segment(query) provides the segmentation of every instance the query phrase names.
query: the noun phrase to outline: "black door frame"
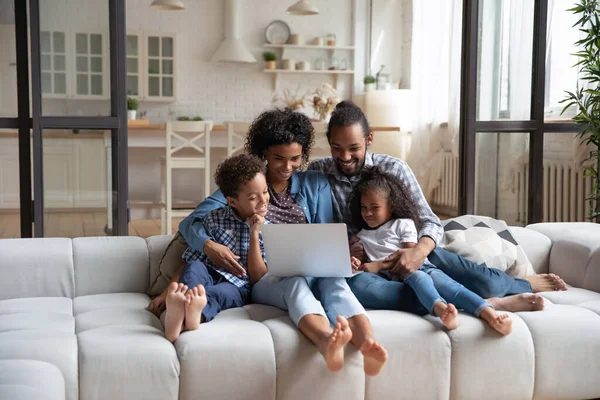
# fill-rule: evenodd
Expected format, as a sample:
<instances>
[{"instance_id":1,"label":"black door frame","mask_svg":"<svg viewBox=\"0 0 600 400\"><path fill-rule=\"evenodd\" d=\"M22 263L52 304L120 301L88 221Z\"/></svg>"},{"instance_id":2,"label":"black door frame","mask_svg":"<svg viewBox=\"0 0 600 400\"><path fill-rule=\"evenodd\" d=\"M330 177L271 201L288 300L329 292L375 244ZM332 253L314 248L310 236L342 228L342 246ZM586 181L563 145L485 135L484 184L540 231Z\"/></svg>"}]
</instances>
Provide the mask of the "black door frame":
<instances>
[{"instance_id":1,"label":"black door frame","mask_svg":"<svg viewBox=\"0 0 600 400\"><path fill-rule=\"evenodd\" d=\"M460 154L459 197L458 201L460 214L475 214L475 180L476 134L480 132L498 132L499 134L512 132L529 133L529 167L528 204L528 224L541 222L543 218L543 156L544 134L560 132L569 133L577 132L579 129L576 123L546 123L544 119L546 39L548 20L548 0L535 0L534 11L532 63L531 114L530 120L505 120L483 121L476 120L477 102L477 56L480 0L463 0L462 39L461 97L460 124Z\"/></svg>"},{"instance_id":2,"label":"black door frame","mask_svg":"<svg viewBox=\"0 0 600 400\"><path fill-rule=\"evenodd\" d=\"M112 198L113 210L112 220L113 226L112 235L128 235L128 176L127 143L126 76L126 33L125 0L108 0L109 14L110 70L111 116L99 117L42 116L42 103L40 57L40 13L39 0L14 0L17 65L18 118L0 118L0 128L18 129L21 232L21 237L44 237L43 142L43 130L48 129L94 129L111 131L112 157L112 193L107 194ZM33 194L31 190L31 156L30 149L33 141ZM29 106L29 62L31 62L31 118ZM29 33L31 40L31 53L29 49L27 4L29 7ZM33 132L30 141L30 128Z\"/></svg>"}]
</instances>

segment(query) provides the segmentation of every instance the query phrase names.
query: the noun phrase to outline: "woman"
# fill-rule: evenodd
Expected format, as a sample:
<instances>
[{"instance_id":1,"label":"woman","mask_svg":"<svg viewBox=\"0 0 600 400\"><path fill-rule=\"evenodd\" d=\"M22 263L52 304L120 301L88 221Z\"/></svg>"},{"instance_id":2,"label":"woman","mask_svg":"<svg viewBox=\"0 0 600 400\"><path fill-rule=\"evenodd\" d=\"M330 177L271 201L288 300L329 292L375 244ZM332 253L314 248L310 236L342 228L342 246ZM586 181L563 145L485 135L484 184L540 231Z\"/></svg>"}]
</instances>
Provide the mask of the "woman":
<instances>
[{"instance_id":1,"label":"woman","mask_svg":"<svg viewBox=\"0 0 600 400\"><path fill-rule=\"evenodd\" d=\"M298 327L316 346L325 359L329 370L336 371L343 367L343 347L350 340L364 355L364 369L369 376L378 374L388 357L384 348L373 339L373 333L368 317L343 278L312 278L296 277L284 278L270 277L267 273L252 289L252 298L254 302L278 307L289 311L291 319ZM248 132L245 147L248 153L264 159L267 165L267 179L270 201L266 218L270 223L333 223L332 198L329 184L323 173L312 171L298 171L301 166L306 165L314 139L314 130L310 121L305 115L287 109L264 112L254 121ZM192 214L179 224L179 230L192 248L202 251L215 263L235 275L241 276L245 272L236 261L236 256L225 246L217 244L209 238L199 219L211 210L226 205L226 201L221 192L217 191L201 203ZM330 327L330 320L335 326L332 333Z\"/></svg>"}]
</instances>

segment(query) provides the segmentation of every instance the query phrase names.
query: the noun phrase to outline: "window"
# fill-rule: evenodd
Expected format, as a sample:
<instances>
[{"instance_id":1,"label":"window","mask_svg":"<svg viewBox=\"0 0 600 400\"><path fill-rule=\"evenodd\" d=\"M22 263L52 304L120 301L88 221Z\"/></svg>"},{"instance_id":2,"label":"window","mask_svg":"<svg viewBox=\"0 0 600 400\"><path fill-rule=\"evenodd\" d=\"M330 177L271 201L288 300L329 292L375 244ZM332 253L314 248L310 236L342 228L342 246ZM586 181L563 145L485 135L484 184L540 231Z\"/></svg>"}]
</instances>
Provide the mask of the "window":
<instances>
[{"instance_id":1,"label":"window","mask_svg":"<svg viewBox=\"0 0 600 400\"><path fill-rule=\"evenodd\" d=\"M67 91L66 51L66 46L65 33L56 31L42 31L40 34L41 75L42 93L45 94L66 95Z\"/></svg>"}]
</instances>

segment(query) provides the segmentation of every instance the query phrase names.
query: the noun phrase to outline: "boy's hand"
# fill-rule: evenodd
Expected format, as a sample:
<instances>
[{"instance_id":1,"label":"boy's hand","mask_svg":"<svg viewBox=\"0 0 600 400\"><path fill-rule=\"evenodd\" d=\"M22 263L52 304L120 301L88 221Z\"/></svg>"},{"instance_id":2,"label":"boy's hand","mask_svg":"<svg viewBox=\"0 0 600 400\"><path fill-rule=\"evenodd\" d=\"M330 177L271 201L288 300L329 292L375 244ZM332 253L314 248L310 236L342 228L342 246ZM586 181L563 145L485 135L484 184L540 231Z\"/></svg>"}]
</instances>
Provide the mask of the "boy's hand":
<instances>
[{"instance_id":1,"label":"boy's hand","mask_svg":"<svg viewBox=\"0 0 600 400\"><path fill-rule=\"evenodd\" d=\"M165 289L161 294L153 299L146 308L146 310L152 313L158 317L160 317L161 313L165 310L166 306L167 289Z\"/></svg>"},{"instance_id":2,"label":"boy's hand","mask_svg":"<svg viewBox=\"0 0 600 400\"><path fill-rule=\"evenodd\" d=\"M360 271L361 269L361 261L357 258L353 256L351 256L351 262L353 271Z\"/></svg>"},{"instance_id":3,"label":"boy's hand","mask_svg":"<svg viewBox=\"0 0 600 400\"><path fill-rule=\"evenodd\" d=\"M257 214L255 214L249 218L248 217L247 222L250 226L250 233L252 234L256 234L260 232L260 229L261 225L265 223L265 218Z\"/></svg>"}]
</instances>

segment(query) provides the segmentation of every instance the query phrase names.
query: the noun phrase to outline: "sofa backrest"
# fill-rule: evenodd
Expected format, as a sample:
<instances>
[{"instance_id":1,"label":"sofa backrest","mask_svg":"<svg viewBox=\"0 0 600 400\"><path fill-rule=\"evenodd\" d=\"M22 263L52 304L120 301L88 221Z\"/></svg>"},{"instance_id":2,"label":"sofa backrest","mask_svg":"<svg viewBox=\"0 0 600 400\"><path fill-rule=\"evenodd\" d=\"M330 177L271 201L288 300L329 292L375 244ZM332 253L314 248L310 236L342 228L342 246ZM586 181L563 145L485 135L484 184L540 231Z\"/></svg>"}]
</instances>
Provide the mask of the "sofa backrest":
<instances>
[{"instance_id":1,"label":"sofa backrest","mask_svg":"<svg viewBox=\"0 0 600 400\"><path fill-rule=\"evenodd\" d=\"M90 237L73 239L61 238L14 239L0 239L0 300L13 298L32 297L65 297L72 298L77 296L121 292L131 292L146 293L150 280L149 255L146 241L138 237Z\"/></svg>"},{"instance_id":2,"label":"sofa backrest","mask_svg":"<svg viewBox=\"0 0 600 400\"><path fill-rule=\"evenodd\" d=\"M536 273L545 273L549 272L549 262L552 245L552 242L550 238L541 233L531 229L520 227L511 226L509 228L514 238L524 251L532 265Z\"/></svg>"}]
</instances>

